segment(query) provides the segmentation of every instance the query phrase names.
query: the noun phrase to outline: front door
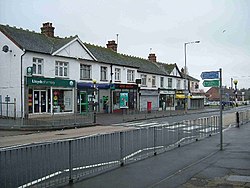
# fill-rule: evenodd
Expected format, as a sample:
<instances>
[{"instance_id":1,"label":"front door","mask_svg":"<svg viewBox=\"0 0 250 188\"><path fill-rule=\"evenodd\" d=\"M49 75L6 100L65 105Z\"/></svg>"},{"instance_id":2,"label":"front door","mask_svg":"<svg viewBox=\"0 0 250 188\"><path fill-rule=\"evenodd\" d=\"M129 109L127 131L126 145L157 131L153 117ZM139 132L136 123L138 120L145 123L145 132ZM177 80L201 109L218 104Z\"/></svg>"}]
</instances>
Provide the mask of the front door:
<instances>
[{"instance_id":1,"label":"front door","mask_svg":"<svg viewBox=\"0 0 250 188\"><path fill-rule=\"evenodd\" d=\"M83 113L88 112L88 104L87 93L85 92L80 92L80 113Z\"/></svg>"},{"instance_id":2,"label":"front door","mask_svg":"<svg viewBox=\"0 0 250 188\"><path fill-rule=\"evenodd\" d=\"M35 90L34 93L33 97L34 96L33 102L34 100L34 113L43 113L47 112L47 91L41 90Z\"/></svg>"}]
</instances>

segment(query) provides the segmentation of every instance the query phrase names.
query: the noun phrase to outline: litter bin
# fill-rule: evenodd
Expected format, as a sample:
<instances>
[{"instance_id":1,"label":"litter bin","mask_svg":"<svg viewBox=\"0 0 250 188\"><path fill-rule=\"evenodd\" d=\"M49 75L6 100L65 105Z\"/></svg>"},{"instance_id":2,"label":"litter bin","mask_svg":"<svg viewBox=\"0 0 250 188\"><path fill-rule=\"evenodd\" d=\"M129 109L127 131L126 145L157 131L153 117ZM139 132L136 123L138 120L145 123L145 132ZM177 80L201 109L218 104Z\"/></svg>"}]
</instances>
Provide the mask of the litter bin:
<instances>
[{"instance_id":1,"label":"litter bin","mask_svg":"<svg viewBox=\"0 0 250 188\"><path fill-rule=\"evenodd\" d=\"M152 102L148 101L147 102L147 112L150 113L151 113L152 107Z\"/></svg>"}]
</instances>

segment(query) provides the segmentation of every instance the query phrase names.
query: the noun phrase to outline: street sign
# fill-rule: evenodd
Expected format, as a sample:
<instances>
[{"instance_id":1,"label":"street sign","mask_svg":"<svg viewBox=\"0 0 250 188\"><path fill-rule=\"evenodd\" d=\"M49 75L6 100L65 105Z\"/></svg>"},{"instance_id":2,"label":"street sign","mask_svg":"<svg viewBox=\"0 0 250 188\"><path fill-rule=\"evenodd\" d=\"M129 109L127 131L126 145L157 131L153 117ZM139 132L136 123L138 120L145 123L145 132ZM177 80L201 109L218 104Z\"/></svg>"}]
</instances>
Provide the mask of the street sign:
<instances>
[{"instance_id":1,"label":"street sign","mask_svg":"<svg viewBox=\"0 0 250 188\"><path fill-rule=\"evenodd\" d=\"M220 83L220 81L218 80L204 80L203 85L205 87L219 87Z\"/></svg>"},{"instance_id":2,"label":"street sign","mask_svg":"<svg viewBox=\"0 0 250 188\"><path fill-rule=\"evenodd\" d=\"M200 75L203 80L206 79L219 79L219 71L213 71L209 72L202 72L202 74Z\"/></svg>"}]
</instances>

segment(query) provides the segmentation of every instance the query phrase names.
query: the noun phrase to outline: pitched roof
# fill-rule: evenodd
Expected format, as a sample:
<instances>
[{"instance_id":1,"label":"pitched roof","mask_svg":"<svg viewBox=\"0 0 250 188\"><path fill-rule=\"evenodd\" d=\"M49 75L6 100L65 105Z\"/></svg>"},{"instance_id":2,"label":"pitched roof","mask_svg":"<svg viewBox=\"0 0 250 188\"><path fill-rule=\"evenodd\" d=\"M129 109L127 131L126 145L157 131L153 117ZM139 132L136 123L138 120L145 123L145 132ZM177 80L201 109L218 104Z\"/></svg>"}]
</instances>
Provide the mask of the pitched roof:
<instances>
[{"instance_id":1,"label":"pitched roof","mask_svg":"<svg viewBox=\"0 0 250 188\"><path fill-rule=\"evenodd\" d=\"M113 50L103 47L85 43L85 45L89 50L96 58L98 61L102 62L111 63L116 65L134 67L138 68L139 73L140 72L156 74L165 75L167 74L159 68L155 63L149 61L149 60L137 57L131 56L126 55L115 52Z\"/></svg>"},{"instance_id":2,"label":"pitched roof","mask_svg":"<svg viewBox=\"0 0 250 188\"><path fill-rule=\"evenodd\" d=\"M174 69L176 66L176 64L169 64L157 62L158 66L162 69L168 74L172 74L171 73Z\"/></svg>"},{"instance_id":3,"label":"pitched roof","mask_svg":"<svg viewBox=\"0 0 250 188\"><path fill-rule=\"evenodd\" d=\"M43 34L34 32L27 30L20 29L13 27L2 25L0 23L0 31L1 31L20 48L29 51L42 53L51 54L62 47L69 42L73 40L76 36L74 37L65 38L53 37L49 37Z\"/></svg>"}]
</instances>

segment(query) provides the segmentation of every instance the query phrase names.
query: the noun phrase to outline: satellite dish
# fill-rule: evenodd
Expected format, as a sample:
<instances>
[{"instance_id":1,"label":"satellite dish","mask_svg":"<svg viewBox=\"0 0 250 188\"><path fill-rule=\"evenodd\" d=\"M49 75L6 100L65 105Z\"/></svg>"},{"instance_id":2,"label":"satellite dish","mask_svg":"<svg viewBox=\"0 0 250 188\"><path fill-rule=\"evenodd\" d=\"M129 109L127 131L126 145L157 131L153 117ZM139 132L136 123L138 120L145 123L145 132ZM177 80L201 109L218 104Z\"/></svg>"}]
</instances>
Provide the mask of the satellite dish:
<instances>
[{"instance_id":1,"label":"satellite dish","mask_svg":"<svg viewBox=\"0 0 250 188\"><path fill-rule=\"evenodd\" d=\"M4 47L3 45L2 52L3 50L6 54L9 50L9 48L6 44Z\"/></svg>"}]
</instances>

